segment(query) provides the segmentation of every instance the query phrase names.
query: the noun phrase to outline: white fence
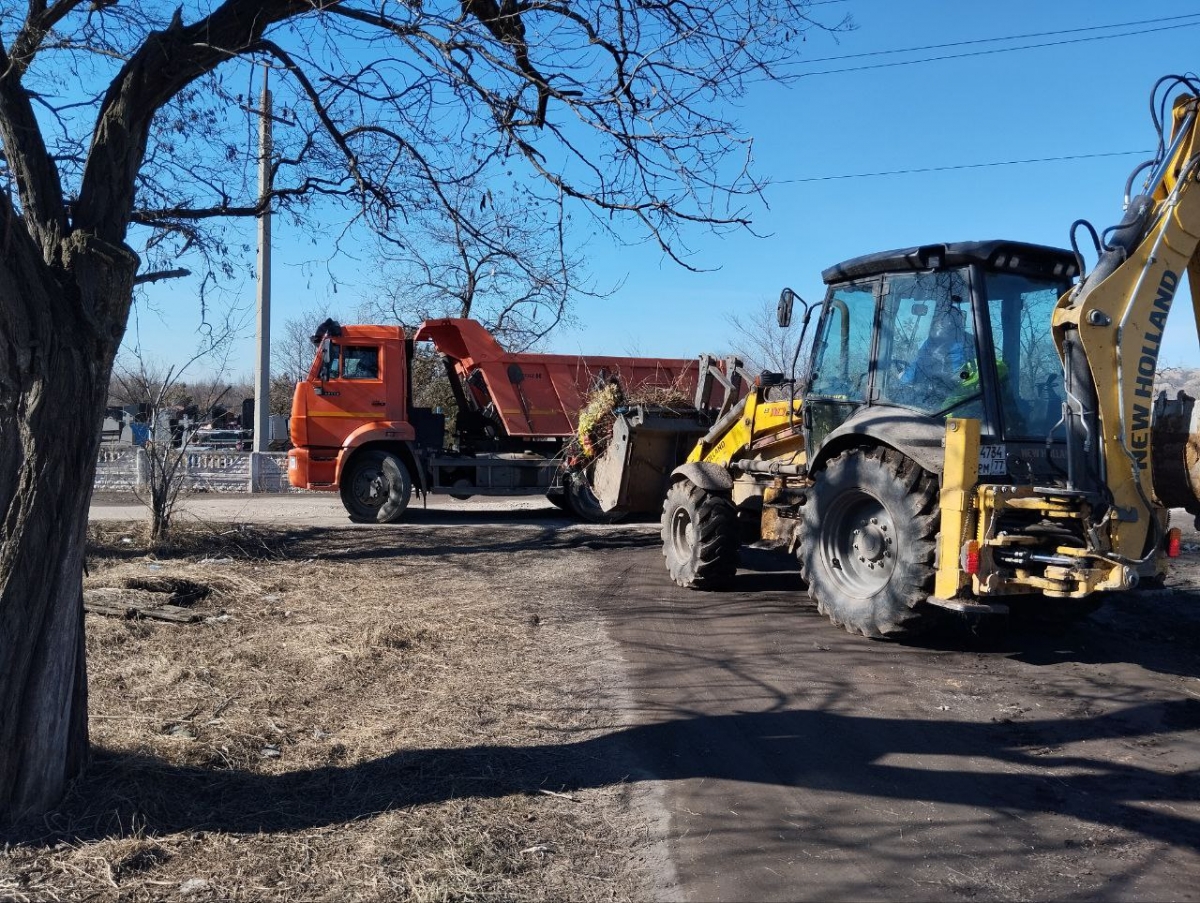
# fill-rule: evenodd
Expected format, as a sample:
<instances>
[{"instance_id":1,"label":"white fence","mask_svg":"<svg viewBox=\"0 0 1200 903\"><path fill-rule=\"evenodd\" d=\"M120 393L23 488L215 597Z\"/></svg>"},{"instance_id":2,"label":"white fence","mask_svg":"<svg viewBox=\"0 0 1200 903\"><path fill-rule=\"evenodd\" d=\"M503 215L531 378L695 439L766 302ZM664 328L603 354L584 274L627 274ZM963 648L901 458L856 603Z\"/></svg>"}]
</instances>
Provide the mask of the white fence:
<instances>
[{"instance_id":1,"label":"white fence","mask_svg":"<svg viewBox=\"0 0 1200 903\"><path fill-rule=\"evenodd\" d=\"M207 492L287 492L292 490L287 480L287 453L197 451L186 454L185 490ZM95 490L131 491L145 487L148 473L146 454L144 448L129 446L107 446L99 452L94 485Z\"/></svg>"}]
</instances>

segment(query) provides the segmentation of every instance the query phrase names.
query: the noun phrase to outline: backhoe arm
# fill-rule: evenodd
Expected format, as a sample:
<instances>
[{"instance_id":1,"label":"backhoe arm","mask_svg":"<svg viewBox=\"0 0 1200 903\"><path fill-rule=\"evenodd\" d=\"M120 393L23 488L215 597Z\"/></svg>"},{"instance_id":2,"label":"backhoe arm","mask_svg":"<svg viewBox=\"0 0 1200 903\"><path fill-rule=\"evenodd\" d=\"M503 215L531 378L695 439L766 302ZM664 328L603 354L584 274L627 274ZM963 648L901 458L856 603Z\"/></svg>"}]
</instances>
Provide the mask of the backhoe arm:
<instances>
[{"instance_id":1,"label":"backhoe arm","mask_svg":"<svg viewBox=\"0 0 1200 903\"><path fill-rule=\"evenodd\" d=\"M1053 319L1054 336L1065 367L1069 486L1089 499L1096 518L1092 538L1098 552L1131 563L1151 555L1162 536L1167 516L1156 500L1151 463L1151 432L1155 374L1167 319L1185 273L1189 276L1194 314L1200 327L1200 260L1200 193L1195 187L1200 166L1200 132L1197 114L1200 85L1189 79L1170 77L1156 85L1186 90L1174 100L1170 140L1160 140L1160 154L1133 174L1151 169L1141 194L1129 200L1123 220L1102 234L1098 264L1079 285L1060 300Z\"/></svg>"}]
</instances>

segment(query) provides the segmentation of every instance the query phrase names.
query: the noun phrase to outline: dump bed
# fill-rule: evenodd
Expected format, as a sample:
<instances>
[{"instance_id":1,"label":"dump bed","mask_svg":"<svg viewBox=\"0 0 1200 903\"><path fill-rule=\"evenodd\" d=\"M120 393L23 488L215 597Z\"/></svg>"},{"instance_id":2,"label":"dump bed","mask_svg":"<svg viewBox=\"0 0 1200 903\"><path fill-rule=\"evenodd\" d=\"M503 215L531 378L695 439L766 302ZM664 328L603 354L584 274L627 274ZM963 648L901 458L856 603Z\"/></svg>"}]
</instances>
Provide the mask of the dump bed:
<instances>
[{"instance_id":1,"label":"dump bed","mask_svg":"<svg viewBox=\"0 0 1200 903\"><path fill-rule=\"evenodd\" d=\"M615 375L626 394L648 387L673 388L690 400L695 394L699 372L698 360L525 353L508 353L478 322L467 319L448 318L426 321L415 334L415 341L431 341L438 351L456 361L456 368L480 403L492 402L509 436L536 438L565 437L575 433L579 413L592 390ZM717 385L709 402L717 404L721 393Z\"/></svg>"}]
</instances>

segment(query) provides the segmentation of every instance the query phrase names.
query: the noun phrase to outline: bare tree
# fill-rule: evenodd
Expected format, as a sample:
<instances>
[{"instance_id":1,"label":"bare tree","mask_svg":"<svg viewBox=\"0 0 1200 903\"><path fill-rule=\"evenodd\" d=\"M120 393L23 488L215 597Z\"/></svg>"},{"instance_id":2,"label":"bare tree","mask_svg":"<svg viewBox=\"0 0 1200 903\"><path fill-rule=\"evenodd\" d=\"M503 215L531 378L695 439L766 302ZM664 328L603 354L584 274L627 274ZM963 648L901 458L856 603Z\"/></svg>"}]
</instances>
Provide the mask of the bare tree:
<instances>
[{"instance_id":1,"label":"bare tree","mask_svg":"<svg viewBox=\"0 0 1200 903\"><path fill-rule=\"evenodd\" d=\"M541 204L576 205L613 233L634 224L668 256L686 264L685 228L736 228L749 222L743 202L760 188L745 170L749 142L722 113L750 78L771 78L778 64L795 57L811 25L809 0L714 0L705 4L596 2L586 5L480 0L391 3L378 0L225 0L204 4L91 0L32 0L0 17L0 238L0 510L5 525L0 545L0 810L11 817L50 808L87 759L87 724L81 584L88 505L109 378L136 286L190 270L219 280L247 253L221 225L233 217L259 215L268 204L298 220L322 217L336 206L385 236L400 222L431 210L477 237L485 232L478 205L455 206L455 188L510 172ZM291 124L278 131L270 199L259 199L236 110L247 101L251 58L270 64L276 73L278 106Z\"/></svg>"},{"instance_id":2,"label":"bare tree","mask_svg":"<svg viewBox=\"0 0 1200 903\"><path fill-rule=\"evenodd\" d=\"M194 450L194 441L200 421L185 414L190 409L207 413L228 390L216 380L207 380L192 388L181 382L182 375L195 358L181 366L163 366L136 355L132 361L115 363L113 375L117 395L127 403L139 404L148 415L149 435L143 447L146 465L145 481L134 493L149 511L149 541L156 546L167 541L179 498L186 488L188 457ZM178 413L182 422L177 425L172 423Z\"/></svg>"},{"instance_id":3,"label":"bare tree","mask_svg":"<svg viewBox=\"0 0 1200 903\"><path fill-rule=\"evenodd\" d=\"M327 306L311 306L299 314L286 319L272 341L272 360L274 373L289 377L293 383L304 379L308 374L315 356L315 346L312 339L318 327L329 317L341 321L342 315L335 309Z\"/></svg>"},{"instance_id":4,"label":"bare tree","mask_svg":"<svg viewBox=\"0 0 1200 903\"><path fill-rule=\"evenodd\" d=\"M527 197L500 194L470 186L454 186L452 200L456 209L477 203L480 209L469 227L458 219L445 219L433 212L423 215L400 234L381 241L381 281L374 299L364 308L372 318L412 325L434 317L470 317L480 321L510 350L528 350L569 318L573 299L602 296L581 277L582 259L567 249L563 206L531 203Z\"/></svg>"},{"instance_id":5,"label":"bare tree","mask_svg":"<svg viewBox=\"0 0 1200 903\"><path fill-rule=\"evenodd\" d=\"M791 376L793 365L797 368L797 378L803 377L802 369L807 363L802 354L797 358L797 344L800 340L802 314L798 309L789 327L781 328L777 322L777 299L765 299L742 311L725 314L730 330L730 341L733 352L752 370L767 370ZM808 339L811 339L813 331L810 326Z\"/></svg>"},{"instance_id":6,"label":"bare tree","mask_svg":"<svg viewBox=\"0 0 1200 903\"><path fill-rule=\"evenodd\" d=\"M143 448L146 469L144 485L134 492L147 508L149 516L149 537L152 544L160 544L167 540L179 496L184 490L187 473L187 461L197 429L220 401L230 404L232 395L242 399L245 390L239 392L225 379L234 339L246 326L240 311L232 309L225 312L219 326L206 332L191 356L180 364L165 365L152 360L145 352L140 340L122 349L115 361L108 391L109 401L138 408L146 414L149 433ZM190 370L201 364L207 365L208 375L189 383L184 379Z\"/></svg>"}]
</instances>

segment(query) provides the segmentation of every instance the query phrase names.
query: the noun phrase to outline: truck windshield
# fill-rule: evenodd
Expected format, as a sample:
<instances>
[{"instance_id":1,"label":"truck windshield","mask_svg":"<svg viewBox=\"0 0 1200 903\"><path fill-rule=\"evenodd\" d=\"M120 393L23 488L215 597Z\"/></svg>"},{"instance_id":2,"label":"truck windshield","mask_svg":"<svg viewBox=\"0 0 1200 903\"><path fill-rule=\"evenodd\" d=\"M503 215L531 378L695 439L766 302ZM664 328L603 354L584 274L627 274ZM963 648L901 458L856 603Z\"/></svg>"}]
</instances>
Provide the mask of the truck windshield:
<instances>
[{"instance_id":1,"label":"truck windshield","mask_svg":"<svg viewBox=\"0 0 1200 903\"><path fill-rule=\"evenodd\" d=\"M1061 416L1063 389L1062 367L1050 331L1051 318L1058 299L1070 286L1066 283L1017 274L987 273L985 277L991 333L995 353L1005 437L1012 439L1045 439L1050 435L1062 439L1061 427L1055 428Z\"/></svg>"}]
</instances>

